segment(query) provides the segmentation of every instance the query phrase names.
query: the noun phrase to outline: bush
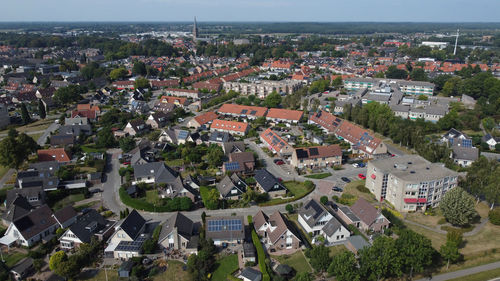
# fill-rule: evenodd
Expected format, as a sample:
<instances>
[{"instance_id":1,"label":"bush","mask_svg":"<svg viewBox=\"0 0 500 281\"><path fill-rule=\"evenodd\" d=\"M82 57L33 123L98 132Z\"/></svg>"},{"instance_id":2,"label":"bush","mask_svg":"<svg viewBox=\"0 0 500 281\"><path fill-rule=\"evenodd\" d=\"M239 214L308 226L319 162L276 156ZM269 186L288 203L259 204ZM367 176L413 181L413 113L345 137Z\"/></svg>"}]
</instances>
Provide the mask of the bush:
<instances>
[{"instance_id":1,"label":"bush","mask_svg":"<svg viewBox=\"0 0 500 281\"><path fill-rule=\"evenodd\" d=\"M326 196L321 196L320 201L323 205L326 205L328 202L328 197Z\"/></svg>"},{"instance_id":2,"label":"bush","mask_svg":"<svg viewBox=\"0 0 500 281\"><path fill-rule=\"evenodd\" d=\"M286 207L286 209L289 214L293 213L294 209L292 205L291 204L287 204Z\"/></svg>"},{"instance_id":3,"label":"bush","mask_svg":"<svg viewBox=\"0 0 500 281\"><path fill-rule=\"evenodd\" d=\"M360 185L356 186L356 189L361 192L366 193L370 193L370 190L363 185Z\"/></svg>"},{"instance_id":4,"label":"bush","mask_svg":"<svg viewBox=\"0 0 500 281\"><path fill-rule=\"evenodd\" d=\"M495 208L489 212L488 217L491 223L495 225L500 225L500 208Z\"/></svg>"},{"instance_id":5,"label":"bush","mask_svg":"<svg viewBox=\"0 0 500 281\"><path fill-rule=\"evenodd\" d=\"M358 200L357 196L351 194L345 193L343 193L341 197L338 199L338 203L345 205L351 206L352 205Z\"/></svg>"}]
</instances>

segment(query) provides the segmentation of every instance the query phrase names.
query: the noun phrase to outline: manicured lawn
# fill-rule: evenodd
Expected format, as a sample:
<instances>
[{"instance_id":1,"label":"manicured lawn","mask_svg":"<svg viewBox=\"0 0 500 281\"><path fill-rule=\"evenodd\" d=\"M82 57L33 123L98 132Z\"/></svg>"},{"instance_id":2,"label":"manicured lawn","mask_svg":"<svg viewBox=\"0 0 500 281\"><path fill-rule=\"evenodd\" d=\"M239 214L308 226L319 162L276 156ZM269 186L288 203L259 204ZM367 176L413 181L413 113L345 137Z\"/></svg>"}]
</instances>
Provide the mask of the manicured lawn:
<instances>
[{"instance_id":1,"label":"manicured lawn","mask_svg":"<svg viewBox=\"0 0 500 281\"><path fill-rule=\"evenodd\" d=\"M421 212L415 212L413 213L409 213L406 215L406 219L426 226L432 227L436 227L440 224L438 222L443 218L444 218L440 213L439 211L435 216L427 215L426 215Z\"/></svg>"},{"instance_id":2,"label":"manicured lawn","mask_svg":"<svg viewBox=\"0 0 500 281\"><path fill-rule=\"evenodd\" d=\"M171 260L172 261L168 261L168 266L166 271L157 275L154 276L153 281L173 280L174 281L188 281L192 280L188 272L183 270L182 268L184 264L183 263L179 261L175 261Z\"/></svg>"},{"instance_id":3,"label":"manicured lawn","mask_svg":"<svg viewBox=\"0 0 500 281\"><path fill-rule=\"evenodd\" d=\"M28 255L18 252L10 252L12 253L7 256L6 257L4 252L5 263L9 268L13 266Z\"/></svg>"},{"instance_id":4,"label":"manicured lawn","mask_svg":"<svg viewBox=\"0 0 500 281\"><path fill-rule=\"evenodd\" d=\"M375 198L371 193L367 193L359 191L356 187L359 185L361 185L365 186L365 180L356 180L358 181L353 181L347 184L344 188L344 193L353 195L357 197L362 197L366 200L371 203L376 203L377 201Z\"/></svg>"},{"instance_id":5,"label":"manicured lawn","mask_svg":"<svg viewBox=\"0 0 500 281\"><path fill-rule=\"evenodd\" d=\"M283 183L288 190L293 194L293 197L284 199L280 198L274 198L264 203L258 205L263 206L268 206L282 204L295 201L303 197L312 191L313 191L314 188L310 189L307 188L303 182L291 181L286 181L288 182L283 182Z\"/></svg>"},{"instance_id":6,"label":"manicured lawn","mask_svg":"<svg viewBox=\"0 0 500 281\"><path fill-rule=\"evenodd\" d=\"M291 267L297 272L312 272L312 270L303 253L300 249L298 251L290 255L272 256L282 264L285 264L290 266Z\"/></svg>"},{"instance_id":7,"label":"manicured lawn","mask_svg":"<svg viewBox=\"0 0 500 281\"><path fill-rule=\"evenodd\" d=\"M105 270L101 269L95 276L91 277L87 277L83 274L75 280L98 281L117 281L121 279L119 278L118 277L118 273L117 269L109 269ZM107 279L106 277L107 274Z\"/></svg>"},{"instance_id":8,"label":"manicured lawn","mask_svg":"<svg viewBox=\"0 0 500 281\"><path fill-rule=\"evenodd\" d=\"M38 139L44 134L42 133L38 133L36 134L29 134L30 137L34 139L32 140L38 141Z\"/></svg>"},{"instance_id":9,"label":"manicured lawn","mask_svg":"<svg viewBox=\"0 0 500 281\"><path fill-rule=\"evenodd\" d=\"M328 247L330 251L330 256L332 256L332 257L346 251L348 251L346 247L343 245L336 245L338 246L334 246Z\"/></svg>"},{"instance_id":10,"label":"manicured lawn","mask_svg":"<svg viewBox=\"0 0 500 281\"><path fill-rule=\"evenodd\" d=\"M324 173L308 175L304 176L307 178L318 179L323 179L328 177L332 175L332 174L328 172L329 173Z\"/></svg>"},{"instance_id":11,"label":"manicured lawn","mask_svg":"<svg viewBox=\"0 0 500 281\"><path fill-rule=\"evenodd\" d=\"M85 195L80 193L78 194L71 194L67 196L61 200L55 203L53 207L51 208L55 211L63 208L68 205L73 205L74 203L85 199L84 196Z\"/></svg>"},{"instance_id":12,"label":"manicured lawn","mask_svg":"<svg viewBox=\"0 0 500 281\"><path fill-rule=\"evenodd\" d=\"M411 224L406 224L407 227L412 230L425 236L429 239L430 239L434 248L439 250L442 244L443 245L446 241L446 235L427 230L427 229Z\"/></svg>"},{"instance_id":13,"label":"manicured lawn","mask_svg":"<svg viewBox=\"0 0 500 281\"><path fill-rule=\"evenodd\" d=\"M229 275L238 269L238 257L235 253L234 255L230 255L223 258L217 261L215 265L216 269L212 275L211 281L212 280L220 281L226 280L228 275Z\"/></svg>"},{"instance_id":14,"label":"manicured lawn","mask_svg":"<svg viewBox=\"0 0 500 281\"><path fill-rule=\"evenodd\" d=\"M86 153L97 152L104 152L105 150L106 149L99 148L93 147L95 146L88 145L86 146L81 146L82 151Z\"/></svg>"},{"instance_id":15,"label":"manicured lawn","mask_svg":"<svg viewBox=\"0 0 500 281\"><path fill-rule=\"evenodd\" d=\"M451 279L448 280L450 281L485 281L490 280L497 277L500 277L500 268L499 268L492 270L478 273L459 278Z\"/></svg>"},{"instance_id":16,"label":"manicured lawn","mask_svg":"<svg viewBox=\"0 0 500 281\"><path fill-rule=\"evenodd\" d=\"M156 190L150 190L146 191L146 201L152 204L157 204L159 200L158 191Z\"/></svg>"}]
</instances>

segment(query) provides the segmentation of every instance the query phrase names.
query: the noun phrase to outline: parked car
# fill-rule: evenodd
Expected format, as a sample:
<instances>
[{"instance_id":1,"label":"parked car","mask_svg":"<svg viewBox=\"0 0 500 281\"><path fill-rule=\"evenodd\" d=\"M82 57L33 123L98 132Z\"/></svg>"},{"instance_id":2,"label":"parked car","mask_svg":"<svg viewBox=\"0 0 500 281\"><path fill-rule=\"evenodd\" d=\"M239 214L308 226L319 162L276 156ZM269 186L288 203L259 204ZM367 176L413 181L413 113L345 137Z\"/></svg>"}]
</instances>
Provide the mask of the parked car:
<instances>
[{"instance_id":1,"label":"parked car","mask_svg":"<svg viewBox=\"0 0 500 281\"><path fill-rule=\"evenodd\" d=\"M275 159L274 162L276 165L282 165L286 163L282 160L280 159Z\"/></svg>"},{"instance_id":2,"label":"parked car","mask_svg":"<svg viewBox=\"0 0 500 281\"><path fill-rule=\"evenodd\" d=\"M342 177L341 180L347 183L351 182L350 181L347 177Z\"/></svg>"},{"instance_id":3,"label":"parked car","mask_svg":"<svg viewBox=\"0 0 500 281\"><path fill-rule=\"evenodd\" d=\"M361 179L365 180L366 178L366 176L365 175L360 173L359 175L358 173L358 177Z\"/></svg>"},{"instance_id":4,"label":"parked car","mask_svg":"<svg viewBox=\"0 0 500 281\"><path fill-rule=\"evenodd\" d=\"M358 164L358 167L365 167L366 165L366 164L361 162L361 163Z\"/></svg>"},{"instance_id":5,"label":"parked car","mask_svg":"<svg viewBox=\"0 0 500 281\"><path fill-rule=\"evenodd\" d=\"M355 163L351 165L354 167L357 168L359 167L359 164L357 163Z\"/></svg>"},{"instance_id":6,"label":"parked car","mask_svg":"<svg viewBox=\"0 0 500 281\"><path fill-rule=\"evenodd\" d=\"M343 189L339 187L336 186L331 189L335 192L343 192Z\"/></svg>"}]
</instances>

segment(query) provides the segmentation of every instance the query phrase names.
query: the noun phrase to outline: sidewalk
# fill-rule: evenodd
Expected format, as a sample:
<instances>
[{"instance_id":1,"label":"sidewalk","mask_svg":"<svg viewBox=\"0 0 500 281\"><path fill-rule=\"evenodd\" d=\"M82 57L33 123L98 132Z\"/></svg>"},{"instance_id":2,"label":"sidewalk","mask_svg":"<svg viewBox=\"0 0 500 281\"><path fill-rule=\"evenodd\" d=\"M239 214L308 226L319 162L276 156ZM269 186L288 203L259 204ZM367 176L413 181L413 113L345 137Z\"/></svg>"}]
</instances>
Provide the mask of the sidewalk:
<instances>
[{"instance_id":1,"label":"sidewalk","mask_svg":"<svg viewBox=\"0 0 500 281\"><path fill-rule=\"evenodd\" d=\"M456 271L442 274L427 278L423 278L416 281L426 281L430 280L435 281L443 281L461 277L463 277L481 272L495 269L500 268L500 261L480 266L470 268Z\"/></svg>"}]
</instances>

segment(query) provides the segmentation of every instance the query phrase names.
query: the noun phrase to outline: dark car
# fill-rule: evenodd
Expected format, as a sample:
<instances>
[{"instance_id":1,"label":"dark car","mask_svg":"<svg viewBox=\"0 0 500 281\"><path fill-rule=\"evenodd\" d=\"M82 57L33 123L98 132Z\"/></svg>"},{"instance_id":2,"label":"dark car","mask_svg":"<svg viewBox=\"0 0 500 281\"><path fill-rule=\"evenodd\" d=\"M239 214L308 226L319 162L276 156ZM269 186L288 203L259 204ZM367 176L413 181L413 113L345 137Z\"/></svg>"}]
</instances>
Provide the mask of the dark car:
<instances>
[{"instance_id":1,"label":"dark car","mask_svg":"<svg viewBox=\"0 0 500 281\"><path fill-rule=\"evenodd\" d=\"M335 192L343 192L343 189L339 187L336 186L331 189Z\"/></svg>"},{"instance_id":2,"label":"dark car","mask_svg":"<svg viewBox=\"0 0 500 281\"><path fill-rule=\"evenodd\" d=\"M342 177L341 180L347 183L351 182L349 181L351 180L346 177Z\"/></svg>"}]
</instances>

